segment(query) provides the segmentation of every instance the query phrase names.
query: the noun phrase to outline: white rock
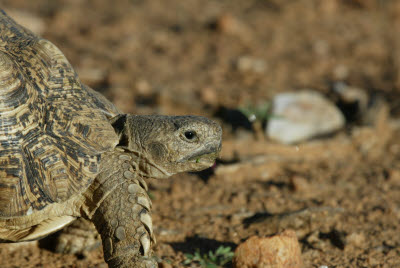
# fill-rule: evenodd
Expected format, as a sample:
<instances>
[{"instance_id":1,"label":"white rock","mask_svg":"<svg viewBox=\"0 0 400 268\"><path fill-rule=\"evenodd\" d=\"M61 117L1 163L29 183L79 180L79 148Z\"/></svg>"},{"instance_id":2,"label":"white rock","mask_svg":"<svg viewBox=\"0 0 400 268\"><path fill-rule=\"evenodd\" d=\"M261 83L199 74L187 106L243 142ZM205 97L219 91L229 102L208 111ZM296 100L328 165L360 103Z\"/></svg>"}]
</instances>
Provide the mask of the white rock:
<instances>
[{"instance_id":1,"label":"white rock","mask_svg":"<svg viewBox=\"0 0 400 268\"><path fill-rule=\"evenodd\" d=\"M272 117L269 121L267 127L267 135L272 139L287 144L292 144L318 136L331 133L338 130L344 126L345 122L344 116L336 106L319 93L307 90L305 91L279 94L273 98L273 104Z\"/></svg>"}]
</instances>

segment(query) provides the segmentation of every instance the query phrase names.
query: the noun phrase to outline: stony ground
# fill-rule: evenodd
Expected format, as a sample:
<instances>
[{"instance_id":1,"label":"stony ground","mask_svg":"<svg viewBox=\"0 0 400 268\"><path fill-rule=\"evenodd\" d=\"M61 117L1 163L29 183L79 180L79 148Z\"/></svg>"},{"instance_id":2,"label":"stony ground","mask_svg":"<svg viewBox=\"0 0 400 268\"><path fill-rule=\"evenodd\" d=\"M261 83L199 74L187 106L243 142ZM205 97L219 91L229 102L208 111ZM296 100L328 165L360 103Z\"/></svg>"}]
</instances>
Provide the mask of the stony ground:
<instances>
[{"instance_id":1,"label":"stony ground","mask_svg":"<svg viewBox=\"0 0 400 268\"><path fill-rule=\"evenodd\" d=\"M153 219L158 242L155 251L166 266L181 267L186 253L205 252L224 246L235 247L251 235L269 235L285 229L294 229L300 241L305 267L400 267L400 34L400 3L395 0L305 0L291 1L269 0L224 0L216 1L186 0L153 1L133 0L106 1L62 0L2 0L2 6L56 44L66 55L84 82L103 93L124 111L141 114L198 114L212 117L224 126L223 152L215 168L199 174L183 174L164 181L151 181L150 192L154 203ZM237 108L249 105L257 106L268 102L276 93L307 88L318 91L337 102L331 86L340 81L361 89L369 96L370 104L382 103L369 121L359 120L363 116L352 110L344 110L349 119L345 129L326 137L294 146L280 145L252 132L250 123L237 112ZM51 252L41 242L21 245L0 245L0 267L103 267L101 248L84 256L64 255Z\"/></svg>"}]
</instances>

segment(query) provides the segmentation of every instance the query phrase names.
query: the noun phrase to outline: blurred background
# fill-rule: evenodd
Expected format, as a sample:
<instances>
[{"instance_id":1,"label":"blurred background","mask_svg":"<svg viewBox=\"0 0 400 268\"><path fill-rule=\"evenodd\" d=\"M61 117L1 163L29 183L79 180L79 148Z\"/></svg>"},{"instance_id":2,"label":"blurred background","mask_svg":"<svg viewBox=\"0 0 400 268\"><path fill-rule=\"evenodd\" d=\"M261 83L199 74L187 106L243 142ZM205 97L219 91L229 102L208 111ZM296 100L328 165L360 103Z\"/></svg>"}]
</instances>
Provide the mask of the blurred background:
<instances>
[{"instance_id":1,"label":"blurred background","mask_svg":"<svg viewBox=\"0 0 400 268\"><path fill-rule=\"evenodd\" d=\"M299 240L305 267L318 267L325 265L340 267L370 267L385 264L392 268L400 264L400 148L399 144L400 84L400 0L301 0L295 1L273 0L155 0L151 1L137 0L1 0L1 7L18 22L57 45L74 67L83 83L102 93L124 112L140 114L195 114L210 117L222 124L224 131L223 152L215 167L199 174L183 174L166 181L151 181L150 192L154 205L153 218L157 240L155 251L164 268L205 265L230 266L231 253L251 235L264 236L288 229L294 230ZM38 243L19 248L0 245L0 267L103 267L101 248L84 255L70 255L56 254L42 247ZM222 249L215 260L207 254ZM196 259L196 251L209 257Z\"/></svg>"}]
</instances>

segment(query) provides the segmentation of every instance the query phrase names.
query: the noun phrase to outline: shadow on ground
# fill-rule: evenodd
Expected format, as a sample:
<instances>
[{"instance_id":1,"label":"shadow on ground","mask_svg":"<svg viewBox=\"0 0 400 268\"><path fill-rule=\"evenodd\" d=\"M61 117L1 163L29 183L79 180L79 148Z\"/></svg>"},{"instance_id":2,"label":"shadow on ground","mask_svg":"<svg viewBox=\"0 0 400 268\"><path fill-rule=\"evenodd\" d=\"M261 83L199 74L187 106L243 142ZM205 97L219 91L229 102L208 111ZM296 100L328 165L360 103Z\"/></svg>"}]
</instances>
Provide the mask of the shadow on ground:
<instances>
[{"instance_id":1,"label":"shadow on ground","mask_svg":"<svg viewBox=\"0 0 400 268\"><path fill-rule=\"evenodd\" d=\"M201 254L205 254L209 252L209 251L213 251L217 250L221 246L225 247L229 247L233 250L235 250L237 246L235 243L229 242L223 242L212 239L204 238L198 236L195 236L191 237L187 237L184 242L178 242L170 243L170 244L175 251L179 251L185 254L189 254L188 253L192 254L197 250L199 250Z\"/></svg>"}]
</instances>

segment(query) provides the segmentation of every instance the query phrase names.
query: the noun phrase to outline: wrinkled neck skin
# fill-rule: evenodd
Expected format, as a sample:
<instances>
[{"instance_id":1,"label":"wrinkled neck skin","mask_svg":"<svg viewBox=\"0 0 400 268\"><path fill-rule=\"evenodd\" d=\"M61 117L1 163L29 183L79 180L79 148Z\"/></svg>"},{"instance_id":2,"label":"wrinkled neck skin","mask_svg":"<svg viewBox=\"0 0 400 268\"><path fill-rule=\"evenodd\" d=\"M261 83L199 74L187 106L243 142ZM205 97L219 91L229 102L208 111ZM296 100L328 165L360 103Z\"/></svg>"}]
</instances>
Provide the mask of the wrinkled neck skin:
<instances>
[{"instance_id":1,"label":"wrinkled neck skin","mask_svg":"<svg viewBox=\"0 0 400 268\"><path fill-rule=\"evenodd\" d=\"M152 158L154 153L149 150L149 143L152 144L151 141L155 141L154 132L161 136L161 129L163 128L163 124L150 120L145 117L135 116L136 120L132 122L131 118L124 115L122 115L115 121L113 125L116 131L119 136L120 142L117 147L127 153L133 158L132 163L135 167L135 170L138 176L146 178L151 178L160 179L167 178L174 174L161 165L156 163ZM165 151L165 147L158 142L161 151ZM168 159L156 159L160 162L166 163Z\"/></svg>"},{"instance_id":2,"label":"wrinkled neck skin","mask_svg":"<svg viewBox=\"0 0 400 268\"><path fill-rule=\"evenodd\" d=\"M158 165L153 161L147 157L145 157L143 153L138 150L136 150L133 148L121 148L128 154L132 157L132 164L135 168L136 174L141 177L144 178L165 179L173 175L173 173L168 172L166 169Z\"/></svg>"}]
</instances>

